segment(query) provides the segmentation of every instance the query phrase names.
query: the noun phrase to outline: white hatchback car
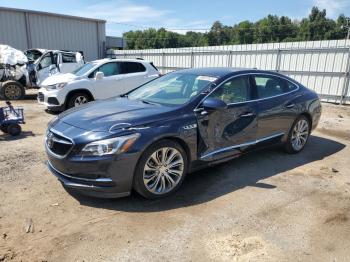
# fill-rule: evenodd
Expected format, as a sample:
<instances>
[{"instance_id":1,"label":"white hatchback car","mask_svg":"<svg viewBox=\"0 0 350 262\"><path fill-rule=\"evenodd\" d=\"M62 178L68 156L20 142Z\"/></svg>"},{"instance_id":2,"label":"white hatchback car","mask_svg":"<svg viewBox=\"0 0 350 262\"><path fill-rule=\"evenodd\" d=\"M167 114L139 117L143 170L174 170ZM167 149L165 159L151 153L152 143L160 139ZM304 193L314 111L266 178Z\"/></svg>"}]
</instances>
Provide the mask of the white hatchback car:
<instances>
[{"instance_id":1,"label":"white hatchback car","mask_svg":"<svg viewBox=\"0 0 350 262\"><path fill-rule=\"evenodd\" d=\"M128 92L135 88L160 76L159 72L152 62L136 59L103 59L86 63L86 64L76 70L72 73L54 75L47 78L41 83L38 95L38 102L45 105L49 111L61 111L95 100L104 99L120 95Z\"/></svg>"}]
</instances>

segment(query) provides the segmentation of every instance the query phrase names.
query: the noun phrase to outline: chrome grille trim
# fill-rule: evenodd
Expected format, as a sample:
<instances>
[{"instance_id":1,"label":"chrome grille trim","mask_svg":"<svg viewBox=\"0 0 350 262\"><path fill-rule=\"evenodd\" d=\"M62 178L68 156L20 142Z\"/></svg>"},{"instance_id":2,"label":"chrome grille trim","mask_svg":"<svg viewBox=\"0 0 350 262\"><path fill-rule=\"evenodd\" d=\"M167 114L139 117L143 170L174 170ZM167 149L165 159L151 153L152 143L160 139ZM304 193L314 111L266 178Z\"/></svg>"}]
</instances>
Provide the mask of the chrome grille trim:
<instances>
[{"instance_id":1,"label":"chrome grille trim","mask_svg":"<svg viewBox=\"0 0 350 262\"><path fill-rule=\"evenodd\" d=\"M75 144L73 140L70 138L64 135L60 132L52 128L48 130L45 137L45 147L48 153L53 156L57 158L62 159L66 157L72 150ZM61 155L57 154L50 149L47 142L48 140L48 136L50 132L54 134L62 137L68 140L68 141L63 140L58 138L53 138L53 140L54 142L63 144L67 145L71 145L70 149L65 153L67 154Z\"/></svg>"}]
</instances>

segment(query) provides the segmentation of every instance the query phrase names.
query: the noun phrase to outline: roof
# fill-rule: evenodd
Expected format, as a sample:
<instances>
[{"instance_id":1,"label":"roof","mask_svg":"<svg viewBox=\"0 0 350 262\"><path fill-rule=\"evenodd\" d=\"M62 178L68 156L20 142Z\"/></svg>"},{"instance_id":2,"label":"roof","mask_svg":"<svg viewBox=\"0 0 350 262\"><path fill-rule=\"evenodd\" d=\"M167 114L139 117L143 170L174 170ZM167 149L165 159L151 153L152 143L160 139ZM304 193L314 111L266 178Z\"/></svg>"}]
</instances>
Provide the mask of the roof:
<instances>
[{"instance_id":1,"label":"roof","mask_svg":"<svg viewBox=\"0 0 350 262\"><path fill-rule=\"evenodd\" d=\"M114 62L121 61L119 62L126 61L132 62L145 63L149 63L151 62L146 60L140 59L135 59L119 58L115 59L109 58L106 58L102 59L91 61L93 63L99 64L107 62Z\"/></svg>"},{"instance_id":2,"label":"roof","mask_svg":"<svg viewBox=\"0 0 350 262\"><path fill-rule=\"evenodd\" d=\"M252 69L243 68L223 67L207 67L203 68L193 68L180 70L177 72L182 72L190 74L200 75L218 77L223 77L227 75L235 72L242 71L250 70Z\"/></svg>"},{"instance_id":3,"label":"roof","mask_svg":"<svg viewBox=\"0 0 350 262\"><path fill-rule=\"evenodd\" d=\"M12 8L4 7L0 7L0 11L8 11L17 12L30 13L34 14L50 16L61 17L71 19L80 20L93 21L102 23L106 23L106 20L91 18L75 16L62 14L46 12L32 10L24 9Z\"/></svg>"}]
</instances>

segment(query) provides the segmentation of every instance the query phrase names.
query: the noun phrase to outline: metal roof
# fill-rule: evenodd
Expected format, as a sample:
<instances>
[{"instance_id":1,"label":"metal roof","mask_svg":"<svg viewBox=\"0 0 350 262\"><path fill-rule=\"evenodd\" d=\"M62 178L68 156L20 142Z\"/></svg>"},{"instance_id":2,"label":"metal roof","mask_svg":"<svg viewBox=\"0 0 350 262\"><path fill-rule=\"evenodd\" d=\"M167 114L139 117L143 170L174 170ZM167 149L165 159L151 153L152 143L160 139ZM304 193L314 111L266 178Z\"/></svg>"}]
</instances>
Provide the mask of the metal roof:
<instances>
[{"instance_id":1,"label":"metal roof","mask_svg":"<svg viewBox=\"0 0 350 262\"><path fill-rule=\"evenodd\" d=\"M67 18L70 19L80 20L93 21L102 23L106 23L106 20L91 18L82 17L69 15L53 13L47 12L39 11L24 9L13 8L5 7L0 7L0 11L5 11L22 12L34 14L50 16Z\"/></svg>"}]
</instances>

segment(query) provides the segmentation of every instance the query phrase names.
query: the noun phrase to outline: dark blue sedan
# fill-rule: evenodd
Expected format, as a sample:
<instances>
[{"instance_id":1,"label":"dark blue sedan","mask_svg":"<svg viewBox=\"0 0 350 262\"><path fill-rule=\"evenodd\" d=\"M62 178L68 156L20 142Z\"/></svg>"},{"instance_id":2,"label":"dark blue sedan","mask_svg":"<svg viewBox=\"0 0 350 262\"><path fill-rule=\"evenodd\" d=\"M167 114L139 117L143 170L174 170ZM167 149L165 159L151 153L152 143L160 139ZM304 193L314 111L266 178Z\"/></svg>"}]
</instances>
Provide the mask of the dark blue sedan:
<instances>
[{"instance_id":1,"label":"dark blue sedan","mask_svg":"<svg viewBox=\"0 0 350 262\"><path fill-rule=\"evenodd\" d=\"M292 79L278 73L266 71L228 68L203 68L183 70L171 73L150 82L122 96L102 101L92 102L61 114L49 124L45 141L49 170L61 181L64 186L85 194L102 197L117 197L129 195L133 188L145 198L155 198L167 196L179 188L187 173L234 158L253 149L276 143L283 144L288 153L299 153L305 146L311 132L318 124L321 113L321 105L317 94Z\"/></svg>"}]
</instances>

